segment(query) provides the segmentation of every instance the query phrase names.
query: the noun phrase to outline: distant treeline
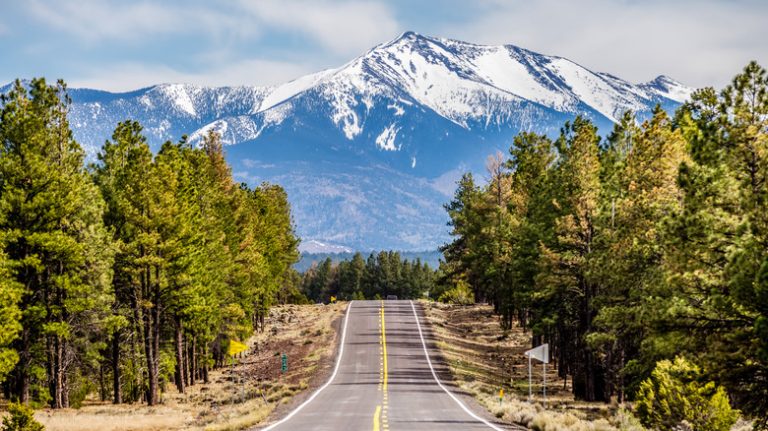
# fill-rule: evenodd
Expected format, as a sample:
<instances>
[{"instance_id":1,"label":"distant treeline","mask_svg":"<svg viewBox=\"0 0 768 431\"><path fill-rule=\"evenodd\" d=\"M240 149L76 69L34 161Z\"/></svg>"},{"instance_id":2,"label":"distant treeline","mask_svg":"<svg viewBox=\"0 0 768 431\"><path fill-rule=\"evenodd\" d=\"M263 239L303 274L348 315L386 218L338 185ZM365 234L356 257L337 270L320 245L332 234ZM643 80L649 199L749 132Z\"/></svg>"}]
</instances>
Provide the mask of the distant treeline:
<instances>
[{"instance_id":1,"label":"distant treeline","mask_svg":"<svg viewBox=\"0 0 768 431\"><path fill-rule=\"evenodd\" d=\"M565 124L557 140L533 133L519 133L506 157L500 154L489 159L490 182L479 187L471 175L464 175L448 208L454 240L444 248L443 284L469 289L477 301L491 301L506 327L516 323L534 331L534 344L548 342L561 377L571 377L576 398L588 400L622 400L642 395L646 425L670 430L681 416L694 423L693 429L729 429L733 417L723 405L728 399L715 385L723 385L736 407L758 419L757 425L764 428L768 419L768 80L764 69L752 62L724 90L700 89L671 117L660 107L641 125L630 112L622 116L607 139L601 139L594 124L582 117ZM657 383L678 354L695 365L680 367L677 377L688 384L654 392L652 380L640 384L653 373ZM713 428L695 421L711 421L719 408L728 419ZM691 387L710 381L714 382L685 398Z\"/></svg>"},{"instance_id":2,"label":"distant treeline","mask_svg":"<svg viewBox=\"0 0 768 431\"><path fill-rule=\"evenodd\" d=\"M381 299L393 294L400 299L421 298L433 289L436 278L436 272L418 258L411 260L403 258L399 252L388 252L370 253L366 260L361 253L354 253L350 259L334 262L329 256L319 263L314 263L302 274L295 272L288 283L291 287L284 290L287 297L282 299L288 302L300 302L305 301L328 302L332 296L342 300L365 299Z\"/></svg>"},{"instance_id":3,"label":"distant treeline","mask_svg":"<svg viewBox=\"0 0 768 431\"><path fill-rule=\"evenodd\" d=\"M302 252L299 261L292 267L300 272L304 272L314 264L318 264L330 258L333 263L338 263L344 261L351 260L357 252L327 253L312 253ZM439 250L431 251L399 251L400 258L412 261L420 260L423 264L424 262L434 269L438 268L443 256ZM368 252L363 255L376 254L378 252Z\"/></svg>"},{"instance_id":4,"label":"distant treeline","mask_svg":"<svg viewBox=\"0 0 768 431\"><path fill-rule=\"evenodd\" d=\"M245 339L261 324L298 255L286 194L281 187L267 184L254 188L234 182L218 134L209 133L198 148L185 141L165 143L154 156L137 121L121 122L99 152L97 162L85 167L83 150L73 138L67 119L69 102L63 82L50 86L42 79L34 79L27 87L19 82L3 97L0 115L0 382L5 398L52 408L77 407L89 393L117 403L143 401L151 405L159 403L162 389L172 383L181 391L201 380L207 381L209 368L223 364L229 339Z\"/></svg>"}]
</instances>

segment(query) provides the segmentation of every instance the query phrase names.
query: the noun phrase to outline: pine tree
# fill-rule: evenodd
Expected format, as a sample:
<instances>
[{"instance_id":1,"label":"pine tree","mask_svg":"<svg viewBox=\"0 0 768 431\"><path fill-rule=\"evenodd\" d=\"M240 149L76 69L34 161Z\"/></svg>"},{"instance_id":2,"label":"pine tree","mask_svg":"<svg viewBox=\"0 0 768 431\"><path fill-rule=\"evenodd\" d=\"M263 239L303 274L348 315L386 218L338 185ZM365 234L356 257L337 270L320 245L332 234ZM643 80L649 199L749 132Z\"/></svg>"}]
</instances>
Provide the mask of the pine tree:
<instances>
[{"instance_id":1,"label":"pine tree","mask_svg":"<svg viewBox=\"0 0 768 431\"><path fill-rule=\"evenodd\" d=\"M66 117L69 102L64 84L60 82L55 86L48 86L44 79L34 79L29 86L29 92L18 80L9 94L3 96L3 108L0 117L0 141L3 145L0 155L0 177L2 181L2 227L7 257L15 271L14 278L24 286L20 306L23 311L21 337L13 344L20 357L13 374L13 394L24 403L29 402L33 385L48 386L48 396L40 395L40 401L49 401L53 408L68 407L70 390L77 384L80 370L74 369L73 357L84 356L93 347L94 324L105 316L105 307L111 300L109 264L111 251L101 219L103 203L83 167L83 152L72 136ZM45 371L47 382L34 382L32 375L41 368Z\"/></svg>"},{"instance_id":2,"label":"pine tree","mask_svg":"<svg viewBox=\"0 0 768 431\"><path fill-rule=\"evenodd\" d=\"M18 305L23 290L22 286L15 279L4 252L4 246L0 251L0 383L4 382L9 373L11 372L18 361L18 355L16 351L10 347L12 342L16 339L21 329L21 311Z\"/></svg>"},{"instance_id":3,"label":"pine tree","mask_svg":"<svg viewBox=\"0 0 768 431\"><path fill-rule=\"evenodd\" d=\"M625 116L608 139L609 144L603 153L603 193L601 199L601 240L593 271L603 289L596 301L599 313L595 320L595 332L589 335L591 346L600 352L607 374L605 399L616 393L621 402L624 398L624 376L635 374L625 368L629 359L637 357L646 329L647 322L643 321L645 298L654 296L657 286L664 283L664 275L661 266L663 247L660 222L666 215L678 210L682 195L676 183L679 167L685 160L685 142L679 131L674 131L666 112L657 106L651 119L640 128L636 127L632 116ZM650 371L646 369L640 374L645 375Z\"/></svg>"},{"instance_id":4,"label":"pine tree","mask_svg":"<svg viewBox=\"0 0 768 431\"><path fill-rule=\"evenodd\" d=\"M646 355L669 357L676 352L687 351L695 354L708 375L725 384L742 409L757 415L760 428L767 425L768 370L766 352L764 277L768 240L766 234L766 179L768 160L766 129L768 110L765 73L756 63L750 63L719 96L711 89L699 90L677 114L676 123L688 143L692 160L681 165L678 182L683 194L682 207L670 215L665 228L663 265L668 281L666 289L659 291L651 308L663 311L651 315L655 329L648 337Z\"/></svg>"},{"instance_id":5,"label":"pine tree","mask_svg":"<svg viewBox=\"0 0 768 431\"><path fill-rule=\"evenodd\" d=\"M515 137L513 145L510 149L511 158L506 162L511 171L511 195L509 206L514 222L511 232L511 241L513 245L511 266L512 276L509 284L511 291L508 298L511 304L511 311L523 327L527 326L532 309L534 298L535 281L539 271L538 266L542 244L552 244L554 237L553 228L557 210L553 205L554 195L552 188L553 171L555 156L553 144L549 138L532 133L522 133ZM555 336L545 323L538 328L538 333L552 340ZM533 319L542 322L537 316Z\"/></svg>"},{"instance_id":6,"label":"pine tree","mask_svg":"<svg viewBox=\"0 0 768 431\"><path fill-rule=\"evenodd\" d=\"M128 121L119 124L114 133L111 142L106 142L99 155L100 164L96 168L95 177L109 208L106 218L108 224L116 235L115 240L119 244L115 268L117 297L127 302L116 307L129 310L133 326L132 340L135 350L142 350L148 376L148 389L145 395L148 405L158 403L160 338L164 307L163 288L164 281L160 269L164 262L161 252L161 237L158 231L160 221L156 218L161 212L161 189L158 176L155 172L151 153L145 137L141 134L142 128L137 122Z\"/></svg>"},{"instance_id":7,"label":"pine tree","mask_svg":"<svg viewBox=\"0 0 768 431\"><path fill-rule=\"evenodd\" d=\"M586 344L586 335L592 331L596 311L594 301L599 292L595 280L590 277L590 261L593 257L597 231L598 203L601 187L599 179L600 167L598 155L599 138L595 126L582 117L577 117L573 123L567 123L556 144L560 157L556 173L564 195L557 203L563 215L556 219L554 228L556 239L552 247L544 245L541 256L542 273L537 277L537 290L541 290L542 299L552 307L548 311L555 316L554 323L558 337L558 350L566 363L573 364L573 389L577 398L593 401L603 399L603 372L593 350Z\"/></svg>"}]
</instances>

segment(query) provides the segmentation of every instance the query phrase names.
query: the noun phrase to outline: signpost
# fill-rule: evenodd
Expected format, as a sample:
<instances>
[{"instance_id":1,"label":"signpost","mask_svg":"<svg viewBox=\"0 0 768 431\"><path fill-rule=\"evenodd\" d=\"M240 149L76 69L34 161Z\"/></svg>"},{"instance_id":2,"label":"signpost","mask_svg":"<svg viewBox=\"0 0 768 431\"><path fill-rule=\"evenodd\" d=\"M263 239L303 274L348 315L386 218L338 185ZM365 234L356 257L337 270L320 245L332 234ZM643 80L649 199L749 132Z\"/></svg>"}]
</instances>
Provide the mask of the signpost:
<instances>
[{"instance_id":1,"label":"signpost","mask_svg":"<svg viewBox=\"0 0 768 431\"><path fill-rule=\"evenodd\" d=\"M499 399L500 407L502 404L504 394L504 391L502 387L499 392Z\"/></svg>"},{"instance_id":2,"label":"signpost","mask_svg":"<svg viewBox=\"0 0 768 431\"><path fill-rule=\"evenodd\" d=\"M283 353L281 359L281 373L285 373L288 369L288 358L286 353Z\"/></svg>"},{"instance_id":3,"label":"signpost","mask_svg":"<svg viewBox=\"0 0 768 431\"><path fill-rule=\"evenodd\" d=\"M246 344L239 342L235 340L230 340L227 353L230 357L231 361L231 374L233 383L235 383L236 376L234 370L235 356L247 350L248 348ZM240 386L243 390L242 398L244 401L244 386L242 383L242 376L240 382ZM234 396L231 401L234 405ZM235 392L237 389L237 385L235 385Z\"/></svg>"},{"instance_id":4,"label":"signpost","mask_svg":"<svg viewBox=\"0 0 768 431\"><path fill-rule=\"evenodd\" d=\"M546 402L546 366L549 362L549 348L547 343L544 344L529 350L524 353L528 358L529 389L529 402L533 401L532 400L532 359L537 359L543 363L543 397Z\"/></svg>"}]
</instances>

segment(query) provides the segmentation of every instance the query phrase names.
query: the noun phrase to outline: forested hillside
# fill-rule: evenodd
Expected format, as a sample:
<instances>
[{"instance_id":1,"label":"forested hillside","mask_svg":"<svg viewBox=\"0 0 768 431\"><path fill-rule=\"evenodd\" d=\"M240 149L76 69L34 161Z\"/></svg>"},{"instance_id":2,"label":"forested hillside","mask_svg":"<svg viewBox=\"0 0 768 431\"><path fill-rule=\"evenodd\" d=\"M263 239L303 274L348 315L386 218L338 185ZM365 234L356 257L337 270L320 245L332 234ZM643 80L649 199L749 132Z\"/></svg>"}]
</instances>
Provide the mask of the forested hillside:
<instances>
[{"instance_id":1,"label":"forested hillside","mask_svg":"<svg viewBox=\"0 0 768 431\"><path fill-rule=\"evenodd\" d=\"M259 328L289 268L299 258L286 195L280 186L265 184L253 189L235 182L224 158L220 136L209 132L200 146L194 147L185 140L164 143L156 155L152 153L139 123L130 120L120 123L98 153L98 161L85 167L83 148L74 140L67 118L69 102L63 81L50 86L42 78L25 85L19 82L3 97L0 115L0 361L0 380L6 399L56 408L75 407L90 393L118 403L144 401L151 406L159 402L161 388L174 383L180 392L197 381L207 381L209 368L222 364L229 341L246 337Z\"/></svg>"},{"instance_id":2,"label":"forested hillside","mask_svg":"<svg viewBox=\"0 0 768 431\"><path fill-rule=\"evenodd\" d=\"M672 117L658 107L651 118L639 125L632 113L626 113L605 140L600 138L595 125L584 117L565 124L557 140L533 133L519 133L506 157L501 154L488 158L489 184L480 186L470 174L463 177L447 209L454 241L444 247L443 288L469 290L477 301L491 301L506 328L516 324L533 330L535 345L548 341L561 378L571 378L575 397L585 400L636 399L645 426L670 430L682 414L693 429L727 429L735 418L727 407L728 401L765 427L768 413L768 83L765 70L752 62L720 93L709 87L698 91ZM676 378L688 386L673 386ZM682 399L688 404L675 411Z\"/></svg>"}]
</instances>

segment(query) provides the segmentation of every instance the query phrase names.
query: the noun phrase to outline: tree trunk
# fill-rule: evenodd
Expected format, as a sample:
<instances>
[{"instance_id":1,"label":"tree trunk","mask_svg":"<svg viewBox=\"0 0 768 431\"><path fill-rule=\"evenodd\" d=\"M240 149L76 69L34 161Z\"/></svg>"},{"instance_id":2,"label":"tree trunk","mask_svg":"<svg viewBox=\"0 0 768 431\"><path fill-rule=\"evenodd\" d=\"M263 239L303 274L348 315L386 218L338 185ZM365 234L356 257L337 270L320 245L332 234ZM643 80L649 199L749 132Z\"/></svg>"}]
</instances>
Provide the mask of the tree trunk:
<instances>
[{"instance_id":1,"label":"tree trunk","mask_svg":"<svg viewBox=\"0 0 768 431\"><path fill-rule=\"evenodd\" d=\"M154 288L155 292L155 296L154 307L152 308L154 320L153 323L153 331L152 335L154 356L153 359L154 377L155 397L157 402L159 402L159 364L160 342L161 314L160 288L158 284L160 279L158 274L156 272L155 284Z\"/></svg>"},{"instance_id":2,"label":"tree trunk","mask_svg":"<svg viewBox=\"0 0 768 431\"><path fill-rule=\"evenodd\" d=\"M151 313L148 311L144 313L144 329L144 346L147 368L148 392L146 396L147 405L154 406L157 402L157 382L154 365L155 361L154 357L152 337L153 333L151 321Z\"/></svg>"},{"instance_id":3,"label":"tree trunk","mask_svg":"<svg viewBox=\"0 0 768 431\"><path fill-rule=\"evenodd\" d=\"M54 364L55 380L55 389L54 408L64 408L63 389L64 385L63 374L63 341L57 336L55 339L55 360Z\"/></svg>"},{"instance_id":4,"label":"tree trunk","mask_svg":"<svg viewBox=\"0 0 768 431\"><path fill-rule=\"evenodd\" d=\"M53 335L46 335L46 341L47 359L46 364L47 384L50 397L49 406L52 408L56 408L56 401L57 397L56 393L55 374L55 363L56 359L55 350L55 344Z\"/></svg>"},{"instance_id":5,"label":"tree trunk","mask_svg":"<svg viewBox=\"0 0 768 431\"><path fill-rule=\"evenodd\" d=\"M190 344L187 334L184 338L183 348L184 352L182 374L185 386L190 387L188 386L194 385L190 378L190 355L194 353L190 351Z\"/></svg>"},{"instance_id":6,"label":"tree trunk","mask_svg":"<svg viewBox=\"0 0 768 431\"><path fill-rule=\"evenodd\" d=\"M70 350L69 352L69 346L66 340L62 340L61 343L60 377L61 384L60 387L60 395L62 404L62 408L70 408L69 393L70 393L69 382L67 371L70 362L69 359Z\"/></svg>"},{"instance_id":7,"label":"tree trunk","mask_svg":"<svg viewBox=\"0 0 768 431\"><path fill-rule=\"evenodd\" d=\"M155 312L153 311L157 308L158 304L152 304L152 308L148 309L143 312L143 317L144 347L146 359L147 369L148 391L146 397L147 404L151 406L156 405L158 401L158 380L156 363L157 362L154 338L155 334L155 329L153 323ZM142 276L143 292L145 293L144 298L149 300L151 291L150 282L150 267L145 267Z\"/></svg>"},{"instance_id":8,"label":"tree trunk","mask_svg":"<svg viewBox=\"0 0 768 431\"><path fill-rule=\"evenodd\" d=\"M106 401L108 396L106 386L104 369L104 365L103 363L99 365L99 386L100 400L102 403Z\"/></svg>"},{"instance_id":9,"label":"tree trunk","mask_svg":"<svg viewBox=\"0 0 768 431\"><path fill-rule=\"evenodd\" d=\"M182 323L181 318L176 317L175 337L176 347L175 351L176 357L175 381L178 392L182 394L185 393L184 351L183 344Z\"/></svg>"},{"instance_id":10,"label":"tree trunk","mask_svg":"<svg viewBox=\"0 0 768 431\"><path fill-rule=\"evenodd\" d=\"M196 336L193 336L191 342L189 349L190 353L189 358L189 366L190 370L189 375L191 385L195 385L199 372L197 362L196 340Z\"/></svg>"},{"instance_id":11,"label":"tree trunk","mask_svg":"<svg viewBox=\"0 0 768 431\"><path fill-rule=\"evenodd\" d=\"M120 331L114 333L112 343L112 361L113 383L113 404L121 404L123 401L120 380L121 380L120 365Z\"/></svg>"},{"instance_id":12,"label":"tree trunk","mask_svg":"<svg viewBox=\"0 0 768 431\"><path fill-rule=\"evenodd\" d=\"M208 365L208 361L207 352L208 348L206 344L203 347L203 354L202 359L203 357L202 370L202 377L205 384L209 383Z\"/></svg>"}]
</instances>

